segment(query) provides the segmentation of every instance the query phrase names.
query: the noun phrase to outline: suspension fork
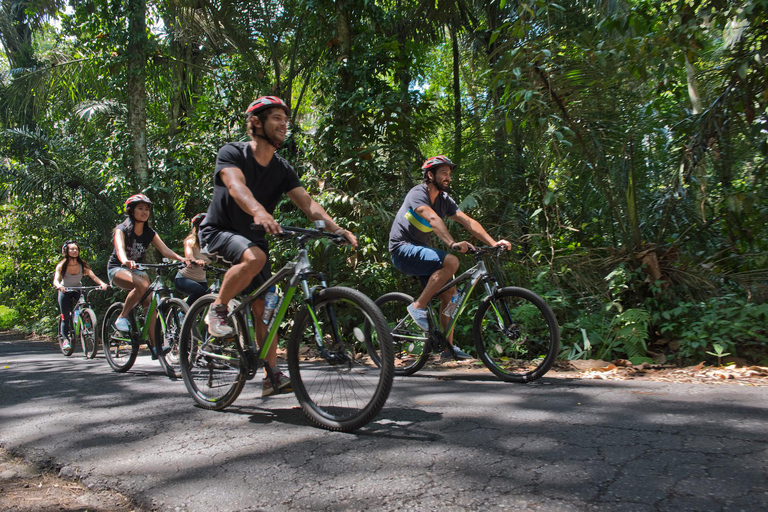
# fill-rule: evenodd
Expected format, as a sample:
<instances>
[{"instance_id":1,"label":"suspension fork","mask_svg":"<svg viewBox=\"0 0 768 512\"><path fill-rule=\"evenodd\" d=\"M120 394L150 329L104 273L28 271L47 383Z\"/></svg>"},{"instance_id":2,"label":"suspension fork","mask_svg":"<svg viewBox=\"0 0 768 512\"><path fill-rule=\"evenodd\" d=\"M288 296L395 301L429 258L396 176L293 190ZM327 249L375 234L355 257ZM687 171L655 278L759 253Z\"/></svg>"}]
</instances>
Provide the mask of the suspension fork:
<instances>
[{"instance_id":1,"label":"suspension fork","mask_svg":"<svg viewBox=\"0 0 768 512\"><path fill-rule=\"evenodd\" d=\"M341 364L349 362L349 357L344 352L337 350L329 351L325 346L322 339L322 333L319 320L314 309L314 295L310 290L306 279L306 275L302 274L302 285L305 296L305 302L313 322L315 342L320 352L322 358L331 364ZM335 347L342 347L338 321L333 306L329 304L326 309L331 330L332 342ZM326 284L324 277L322 273L317 273L322 287L325 288Z\"/></svg>"},{"instance_id":2,"label":"suspension fork","mask_svg":"<svg viewBox=\"0 0 768 512\"><path fill-rule=\"evenodd\" d=\"M494 296L494 292L499 289L499 283L489 277L485 279L484 285L489 296L489 300L497 319L497 321L502 332L506 332L507 330L514 322L513 318L506 301L497 302ZM488 283L493 282L493 287Z\"/></svg>"}]
</instances>

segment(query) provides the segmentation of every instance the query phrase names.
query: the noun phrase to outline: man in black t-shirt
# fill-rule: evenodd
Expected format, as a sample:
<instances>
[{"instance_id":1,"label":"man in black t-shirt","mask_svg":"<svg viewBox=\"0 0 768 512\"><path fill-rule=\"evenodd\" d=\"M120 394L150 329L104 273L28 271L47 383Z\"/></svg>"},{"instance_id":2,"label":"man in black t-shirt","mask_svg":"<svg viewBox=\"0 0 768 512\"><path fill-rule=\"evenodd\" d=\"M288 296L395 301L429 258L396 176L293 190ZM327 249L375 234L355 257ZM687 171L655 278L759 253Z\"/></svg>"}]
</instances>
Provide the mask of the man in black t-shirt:
<instances>
[{"instance_id":1,"label":"man in black t-shirt","mask_svg":"<svg viewBox=\"0 0 768 512\"><path fill-rule=\"evenodd\" d=\"M506 240L495 241L478 222L461 211L454 200L448 194L452 171L456 166L447 157L440 155L429 159L423 164L424 182L409 191L394 220L389 236L389 247L394 267L406 274L419 277L423 287L422 293L407 309L416 324L425 331L429 328L426 307L429 301L451 278L458 269L459 259L443 250L429 246L433 231L450 249L463 253L475 248L467 241L456 242L441 219L448 217L462 225L473 235L487 245L511 248L511 244ZM453 331L447 337L451 347L441 354L441 359L467 359L471 357L453 344ZM444 311L456 291L455 286L440 295L441 305L440 310ZM440 314L440 321L444 329L449 325L450 317Z\"/></svg>"},{"instance_id":2,"label":"man in black t-shirt","mask_svg":"<svg viewBox=\"0 0 768 512\"><path fill-rule=\"evenodd\" d=\"M264 234L278 234L281 230L272 213L284 193L312 220L324 220L328 230L344 236L353 246L357 246L357 239L352 233L338 226L318 203L312 199L302 186L293 168L274 151L286 140L290 112L286 104L279 98L272 96L263 96L251 103L246 112L246 127L251 141L230 143L220 149L216 161L213 198L205 219L200 227L199 237L202 251L233 265L224 276L219 294L206 318L209 332L214 337L229 336L234 330L227 324L228 302L250 284L257 287L264 283L271 275L268 244ZM282 373L278 373L277 389L266 378L263 385L263 397L286 389L291 383ZM263 297L251 303L255 318L262 318L264 303ZM275 369L277 344L273 343L265 361ZM264 341L268 327L261 322L257 322L256 333L260 343ZM262 225L264 231L250 230L251 223Z\"/></svg>"}]
</instances>

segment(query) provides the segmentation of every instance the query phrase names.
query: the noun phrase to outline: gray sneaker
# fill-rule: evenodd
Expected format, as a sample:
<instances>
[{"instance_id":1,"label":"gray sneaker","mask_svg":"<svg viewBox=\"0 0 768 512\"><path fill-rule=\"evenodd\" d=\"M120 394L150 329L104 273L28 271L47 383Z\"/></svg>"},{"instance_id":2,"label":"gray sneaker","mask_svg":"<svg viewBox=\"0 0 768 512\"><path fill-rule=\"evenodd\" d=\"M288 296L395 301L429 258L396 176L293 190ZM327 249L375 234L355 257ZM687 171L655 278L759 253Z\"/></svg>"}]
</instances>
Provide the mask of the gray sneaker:
<instances>
[{"instance_id":1,"label":"gray sneaker","mask_svg":"<svg viewBox=\"0 0 768 512\"><path fill-rule=\"evenodd\" d=\"M453 359L463 360L470 359L474 359L472 356L466 353L456 346L454 344L451 349L441 352L440 356L440 360L443 361Z\"/></svg>"},{"instance_id":2,"label":"gray sneaker","mask_svg":"<svg viewBox=\"0 0 768 512\"><path fill-rule=\"evenodd\" d=\"M262 390L262 397L265 397L290 391L292 390L290 378L282 372L280 371L275 375L278 383L277 390L273 387L272 382L268 379L263 379Z\"/></svg>"},{"instance_id":3,"label":"gray sneaker","mask_svg":"<svg viewBox=\"0 0 768 512\"><path fill-rule=\"evenodd\" d=\"M210 308L208 313L205 318L205 322L208 326L208 331L211 336L216 337L223 337L231 335L233 333L233 329L227 324L228 308L226 304L220 304Z\"/></svg>"},{"instance_id":4,"label":"gray sneaker","mask_svg":"<svg viewBox=\"0 0 768 512\"><path fill-rule=\"evenodd\" d=\"M422 330L427 331L429 330L428 315L426 308L424 309L415 308L413 304L407 305L407 311L413 320Z\"/></svg>"}]
</instances>

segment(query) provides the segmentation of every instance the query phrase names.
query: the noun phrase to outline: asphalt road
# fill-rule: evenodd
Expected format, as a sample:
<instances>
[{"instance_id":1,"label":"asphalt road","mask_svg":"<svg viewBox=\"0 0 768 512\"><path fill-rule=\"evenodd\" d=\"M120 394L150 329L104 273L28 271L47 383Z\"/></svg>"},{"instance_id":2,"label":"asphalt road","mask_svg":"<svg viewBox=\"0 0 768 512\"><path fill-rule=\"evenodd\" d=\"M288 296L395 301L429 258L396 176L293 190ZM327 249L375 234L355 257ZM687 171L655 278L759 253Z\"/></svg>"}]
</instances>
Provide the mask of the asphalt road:
<instances>
[{"instance_id":1,"label":"asphalt road","mask_svg":"<svg viewBox=\"0 0 768 512\"><path fill-rule=\"evenodd\" d=\"M768 395L767 388L630 381L605 381L547 378L528 385L504 384L491 376L452 372L428 372L397 379L388 403L375 422L353 434L334 433L311 427L292 394L262 399L256 382L249 382L240 398L224 413L196 409L181 383L167 380L157 363L142 355L131 373L112 373L102 356L89 362L78 352L65 359L52 343L14 340L0 336L0 445L32 461L51 460L67 476L80 476L86 485L114 488L148 509L185 511L304 510L382 510L705 511L768 510Z\"/></svg>"}]
</instances>

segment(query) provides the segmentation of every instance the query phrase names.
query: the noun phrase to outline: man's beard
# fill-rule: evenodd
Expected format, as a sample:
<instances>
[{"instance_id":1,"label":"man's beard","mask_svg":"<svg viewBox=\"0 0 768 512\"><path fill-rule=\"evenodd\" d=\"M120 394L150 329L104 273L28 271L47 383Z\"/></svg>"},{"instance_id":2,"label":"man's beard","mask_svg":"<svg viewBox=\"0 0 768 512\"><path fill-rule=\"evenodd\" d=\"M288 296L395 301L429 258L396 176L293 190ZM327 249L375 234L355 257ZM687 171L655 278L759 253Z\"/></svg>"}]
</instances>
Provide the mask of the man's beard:
<instances>
[{"instance_id":1,"label":"man's beard","mask_svg":"<svg viewBox=\"0 0 768 512\"><path fill-rule=\"evenodd\" d=\"M435 186L440 192L444 192L449 193L450 191L450 185L443 185L442 183L435 181L433 181L433 182Z\"/></svg>"}]
</instances>

